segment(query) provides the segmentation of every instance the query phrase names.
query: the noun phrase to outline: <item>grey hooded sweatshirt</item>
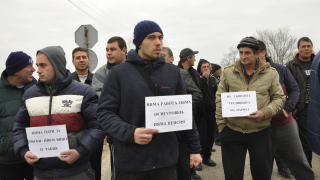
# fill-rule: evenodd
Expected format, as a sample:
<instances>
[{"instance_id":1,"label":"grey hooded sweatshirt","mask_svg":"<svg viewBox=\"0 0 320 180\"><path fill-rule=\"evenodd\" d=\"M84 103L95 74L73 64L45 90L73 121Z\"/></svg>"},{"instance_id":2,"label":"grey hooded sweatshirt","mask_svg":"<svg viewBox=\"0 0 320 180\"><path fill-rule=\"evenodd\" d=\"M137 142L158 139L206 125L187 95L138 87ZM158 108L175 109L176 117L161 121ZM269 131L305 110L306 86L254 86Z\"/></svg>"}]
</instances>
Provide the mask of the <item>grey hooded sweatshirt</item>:
<instances>
[{"instance_id":1,"label":"grey hooded sweatshirt","mask_svg":"<svg viewBox=\"0 0 320 180\"><path fill-rule=\"evenodd\" d=\"M44 84L46 89L48 92L48 93L52 95L53 94L56 92L59 82L64 80L67 76L66 61L65 57L65 53L61 46L51 46L44 48L37 51L37 55L40 51L42 53L48 58L52 65L54 69L56 78L54 82L51 84Z\"/></svg>"}]
</instances>

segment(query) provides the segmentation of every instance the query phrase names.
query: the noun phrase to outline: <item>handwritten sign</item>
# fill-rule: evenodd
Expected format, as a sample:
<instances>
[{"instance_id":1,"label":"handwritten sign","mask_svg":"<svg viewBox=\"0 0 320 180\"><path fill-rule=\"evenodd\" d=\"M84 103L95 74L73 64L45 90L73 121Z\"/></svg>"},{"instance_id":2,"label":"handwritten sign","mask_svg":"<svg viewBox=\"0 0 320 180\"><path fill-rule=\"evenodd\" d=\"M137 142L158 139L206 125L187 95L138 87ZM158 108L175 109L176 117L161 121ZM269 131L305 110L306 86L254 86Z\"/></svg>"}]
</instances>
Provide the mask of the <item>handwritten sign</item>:
<instances>
[{"instance_id":1,"label":"handwritten sign","mask_svg":"<svg viewBox=\"0 0 320 180\"><path fill-rule=\"evenodd\" d=\"M172 96L163 96L145 97L145 101L146 123L145 121L146 128L150 128L157 129L161 132L168 132L192 129L192 95L174 95Z\"/></svg>"},{"instance_id":2,"label":"handwritten sign","mask_svg":"<svg viewBox=\"0 0 320 180\"><path fill-rule=\"evenodd\" d=\"M67 134L66 129L66 125L53 125L55 126L50 126L32 127L26 128L26 132L30 151L39 158L54 157L61 156L60 153L69 149Z\"/></svg>"},{"instance_id":3,"label":"handwritten sign","mask_svg":"<svg viewBox=\"0 0 320 180\"><path fill-rule=\"evenodd\" d=\"M243 92L237 92L221 93L222 113L223 118L227 117L241 117L250 115L253 112L257 111L256 91L247 91Z\"/></svg>"}]
</instances>

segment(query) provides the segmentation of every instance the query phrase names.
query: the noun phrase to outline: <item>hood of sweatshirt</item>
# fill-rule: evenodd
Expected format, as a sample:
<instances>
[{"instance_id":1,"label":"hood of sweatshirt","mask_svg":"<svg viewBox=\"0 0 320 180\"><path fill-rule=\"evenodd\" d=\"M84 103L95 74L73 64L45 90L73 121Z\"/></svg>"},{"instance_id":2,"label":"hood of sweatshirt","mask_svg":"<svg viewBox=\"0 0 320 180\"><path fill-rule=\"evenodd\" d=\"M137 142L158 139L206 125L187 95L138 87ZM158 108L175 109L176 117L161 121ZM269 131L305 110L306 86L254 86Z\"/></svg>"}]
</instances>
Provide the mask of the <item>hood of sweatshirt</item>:
<instances>
[{"instance_id":1,"label":"hood of sweatshirt","mask_svg":"<svg viewBox=\"0 0 320 180\"><path fill-rule=\"evenodd\" d=\"M38 52L42 52L48 58L52 65L54 69L56 78L54 82L51 84L44 84L45 87L49 94L53 94L56 92L59 82L65 80L68 74L68 70L66 68L66 64L65 53L61 46L50 46L45 48L44 48L37 51Z\"/></svg>"},{"instance_id":2,"label":"hood of sweatshirt","mask_svg":"<svg viewBox=\"0 0 320 180\"><path fill-rule=\"evenodd\" d=\"M198 74L202 75L201 71L201 67L203 63L208 63L208 61L204 59L200 59L198 64L197 69Z\"/></svg>"},{"instance_id":3,"label":"hood of sweatshirt","mask_svg":"<svg viewBox=\"0 0 320 180\"><path fill-rule=\"evenodd\" d=\"M152 60L148 60L140 57L136 51L132 49L131 49L128 54L126 62L133 63L137 64L143 67L144 67L148 74L151 74L153 70L154 69L165 64L165 59L162 53L159 59Z\"/></svg>"}]
</instances>

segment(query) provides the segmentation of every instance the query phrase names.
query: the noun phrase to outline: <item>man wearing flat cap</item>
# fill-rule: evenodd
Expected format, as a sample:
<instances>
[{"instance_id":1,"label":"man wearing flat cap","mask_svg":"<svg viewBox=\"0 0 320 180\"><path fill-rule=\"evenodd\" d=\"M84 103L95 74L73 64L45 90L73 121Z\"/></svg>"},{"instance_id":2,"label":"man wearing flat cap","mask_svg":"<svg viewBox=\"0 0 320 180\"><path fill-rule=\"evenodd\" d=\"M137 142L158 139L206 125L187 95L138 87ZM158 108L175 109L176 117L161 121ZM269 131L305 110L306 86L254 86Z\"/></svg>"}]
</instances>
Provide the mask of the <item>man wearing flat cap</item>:
<instances>
[{"instance_id":1,"label":"man wearing flat cap","mask_svg":"<svg viewBox=\"0 0 320 180\"><path fill-rule=\"evenodd\" d=\"M22 96L27 89L36 83L36 81L32 75L35 70L33 66L33 61L31 57L25 53L21 51L12 52L7 59L6 64L6 69L2 72L0 82L0 151L0 179L5 180L25 180L33 180L33 167L27 163L24 159L16 157L14 153L13 138L12 130L15 120L16 115L18 111L22 104Z\"/></svg>"},{"instance_id":2,"label":"man wearing flat cap","mask_svg":"<svg viewBox=\"0 0 320 180\"><path fill-rule=\"evenodd\" d=\"M260 50L259 43L252 37L246 37L239 42L238 46L240 59L233 64L224 68L216 95L216 118L220 134L221 142L222 158L225 175L225 180L243 179L246 153L249 151L251 172L253 180L271 180L272 155L271 146L272 137L270 123L272 116L276 115L284 106L285 98L282 88L279 82L279 77L278 72L267 63L259 59ZM245 91L256 91L257 107L257 111L251 113L247 116L237 117L222 117L221 93L234 92L242 92Z\"/></svg>"},{"instance_id":3,"label":"man wearing flat cap","mask_svg":"<svg viewBox=\"0 0 320 180\"><path fill-rule=\"evenodd\" d=\"M175 132L161 133L156 129L145 128L145 97L149 96L164 95L175 95L186 94L186 89L184 85L180 71L175 65L165 62L164 56L160 56L163 43L163 33L159 25L152 21L145 20L140 22L135 26L133 42L137 49L129 51L126 61L111 68L105 82L100 98L97 113L98 120L106 132L114 138L113 142L114 146L114 167L117 180L138 179L158 180L167 179L177 180L175 163L176 164L178 160L179 152L178 148L179 144L177 136ZM195 126L190 130L186 130L182 132L188 143L187 143L190 153L190 166L198 166L202 159L200 155L201 149L199 141L199 137ZM152 82L147 83L139 72L147 72L144 77L149 76ZM156 90L154 91L147 85L153 83Z\"/></svg>"}]
</instances>

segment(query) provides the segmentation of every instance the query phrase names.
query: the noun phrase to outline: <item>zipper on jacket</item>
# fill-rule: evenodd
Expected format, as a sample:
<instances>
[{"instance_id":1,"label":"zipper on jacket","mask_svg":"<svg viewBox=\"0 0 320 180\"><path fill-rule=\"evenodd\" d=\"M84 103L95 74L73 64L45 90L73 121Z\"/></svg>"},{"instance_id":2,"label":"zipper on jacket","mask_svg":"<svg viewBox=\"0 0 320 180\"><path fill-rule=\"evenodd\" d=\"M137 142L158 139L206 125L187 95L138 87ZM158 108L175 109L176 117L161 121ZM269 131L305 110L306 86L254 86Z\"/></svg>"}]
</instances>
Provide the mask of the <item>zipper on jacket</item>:
<instances>
[{"instance_id":1,"label":"zipper on jacket","mask_svg":"<svg viewBox=\"0 0 320 180\"><path fill-rule=\"evenodd\" d=\"M49 89L50 93L50 97L49 110L49 127L51 124L51 112L52 100L52 96L53 98L51 91L52 90L50 85Z\"/></svg>"}]
</instances>

